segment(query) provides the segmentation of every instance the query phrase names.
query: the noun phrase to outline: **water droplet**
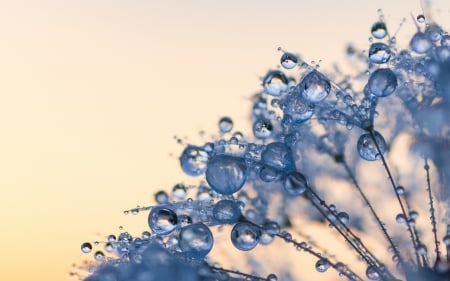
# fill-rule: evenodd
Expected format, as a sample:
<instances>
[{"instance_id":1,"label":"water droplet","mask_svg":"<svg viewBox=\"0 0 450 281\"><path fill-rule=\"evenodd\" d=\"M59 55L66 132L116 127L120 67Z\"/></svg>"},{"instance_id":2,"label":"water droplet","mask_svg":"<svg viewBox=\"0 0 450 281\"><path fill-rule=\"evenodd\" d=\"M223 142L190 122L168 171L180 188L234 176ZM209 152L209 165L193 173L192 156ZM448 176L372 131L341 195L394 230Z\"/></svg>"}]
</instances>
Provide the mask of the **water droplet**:
<instances>
[{"instance_id":1,"label":"water droplet","mask_svg":"<svg viewBox=\"0 0 450 281\"><path fill-rule=\"evenodd\" d=\"M292 171L285 176L283 183L283 185L286 191L289 195L296 196L300 195L304 193L308 187L308 185L307 178L301 173L296 171Z\"/></svg>"},{"instance_id":2,"label":"water droplet","mask_svg":"<svg viewBox=\"0 0 450 281\"><path fill-rule=\"evenodd\" d=\"M405 190L403 186L397 186L395 190L398 195L403 195L405 192Z\"/></svg>"},{"instance_id":3,"label":"water droplet","mask_svg":"<svg viewBox=\"0 0 450 281\"><path fill-rule=\"evenodd\" d=\"M156 192L154 196L155 197L155 201L159 204L164 204L168 203L169 197L166 191L161 190L161 191Z\"/></svg>"},{"instance_id":4,"label":"water droplet","mask_svg":"<svg viewBox=\"0 0 450 281\"><path fill-rule=\"evenodd\" d=\"M242 158L221 154L223 155L217 155L210 160L207 166L206 173L206 180L213 190L220 194L226 195L230 195L239 190L245 184L247 177L247 167L245 162Z\"/></svg>"},{"instance_id":5,"label":"water droplet","mask_svg":"<svg viewBox=\"0 0 450 281\"><path fill-rule=\"evenodd\" d=\"M410 42L410 46L413 51L419 54L423 54L429 51L433 45L432 44L431 42L425 34L421 32L417 32L412 38Z\"/></svg>"},{"instance_id":6,"label":"water droplet","mask_svg":"<svg viewBox=\"0 0 450 281\"><path fill-rule=\"evenodd\" d=\"M261 167L259 174L261 180L265 182L272 182L278 180L280 176L280 172L278 171L274 168L270 166L265 166Z\"/></svg>"},{"instance_id":7,"label":"water droplet","mask_svg":"<svg viewBox=\"0 0 450 281\"><path fill-rule=\"evenodd\" d=\"M368 86L371 93L379 97L385 97L390 95L394 92L398 85L397 78L393 71L388 68L381 68L374 71L371 75L368 82Z\"/></svg>"},{"instance_id":8,"label":"water droplet","mask_svg":"<svg viewBox=\"0 0 450 281\"><path fill-rule=\"evenodd\" d=\"M92 250L92 244L88 242L86 242L82 244L81 247L81 251L84 253L90 253Z\"/></svg>"},{"instance_id":9,"label":"water droplet","mask_svg":"<svg viewBox=\"0 0 450 281\"><path fill-rule=\"evenodd\" d=\"M189 256L199 259L202 259L209 253L213 246L214 241L213 236L209 228L205 224L201 223L195 223L182 228L179 237L179 244L181 251Z\"/></svg>"},{"instance_id":10,"label":"water droplet","mask_svg":"<svg viewBox=\"0 0 450 281\"><path fill-rule=\"evenodd\" d=\"M272 124L270 121L270 120L263 118L256 120L253 125L253 133L256 138L263 139L269 138L272 134L274 129Z\"/></svg>"},{"instance_id":11,"label":"water droplet","mask_svg":"<svg viewBox=\"0 0 450 281\"><path fill-rule=\"evenodd\" d=\"M379 280L381 279L381 275L378 273L377 268L373 266L369 266L366 270L366 276L371 280L375 280L373 281Z\"/></svg>"},{"instance_id":12,"label":"water droplet","mask_svg":"<svg viewBox=\"0 0 450 281\"><path fill-rule=\"evenodd\" d=\"M170 233L175 230L178 222L177 216L175 212L168 208L159 206L152 208L148 218L148 223L153 232L160 235L165 235Z\"/></svg>"},{"instance_id":13,"label":"water droplet","mask_svg":"<svg viewBox=\"0 0 450 281\"><path fill-rule=\"evenodd\" d=\"M263 79L263 86L266 93L273 96L279 96L288 89L288 82L289 82L286 76L281 71L277 70L271 70L273 71L269 71Z\"/></svg>"},{"instance_id":14,"label":"water droplet","mask_svg":"<svg viewBox=\"0 0 450 281\"><path fill-rule=\"evenodd\" d=\"M277 275L276 275L272 273L273 274L269 274L266 278L266 281L278 281L278 279Z\"/></svg>"},{"instance_id":15,"label":"water droplet","mask_svg":"<svg viewBox=\"0 0 450 281\"><path fill-rule=\"evenodd\" d=\"M326 271L327 271L330 266L330 263L325 259L320 259L316 262L315 267L317 271L322 273Z\"/></svg>"},{"instance_id":16,"label":"water droplet","mask_svg":"<svg viewBox=\"0 0 450 281\"><path fill-rule=\"evenodd\" d=\"M401 224L406 222L406 218L404 214L400 213L402 214L398 214L396 217L396 222Z\"/></svg>"},{"instance_id":17,"label":"water droplet","mask_svg":"<svg viewBox=\"0 0 450 281\"><path fill-rule=\"evenodd\" d=\"M370 161L374 161L380 159L380 155L376 146L374 142L369 133L364 133L366 134L361 135L359 139L358 138L357 148L359 155L364 159ZM381 134L376 131L373 131L374 136L380 150L381 154L384 154L386 151L386 144L384 139Z\"/></svg>"},{"instance_id":18,"label":"water droplet","mask_svg":"<svg viewBox=\"0 0 450 281\"><path fill-rule=\"evenodd\" d=\"M97 251L94 255L95 260L99 262L103 261L105 258L105 256L103 252L101 251Z\"/></svg>"},{"instance_id":19,"label":"water droplet","mask_svg":"<svg viewBox=\"0 0 450 281\"><path fill-rule=\"evenodd\" d=\"M338 218L343 224L347 224L349 220L349 216L348 213L344 212L339 212L337 216Z\"/></svg>"},{"instance_id":20,"label":"water droplet","mask_svg":"<svg viewBox=\"0 0 450 281\"><path fill-rule=\"evenodd\" d=\"M177 184L173 187L172 191L172 195L177 198L180 199L184 199L187 193L186 192L186 187L182 184Z\"/></svg>"},{"instance_id":21,"label":"water droplet","mask_svg":"<svg viewBox=\"0 0 450 281\"><path fill-rule=\"evenodd\" d=\"M441 40L443 31L442 30L439 26L435 24L431 24L426 27L425 33L428 38L433 42L437 42L437 41Z\"/></svg>"},{"instance_id":22,"label":"water droplet","mask_svg":"<svg viewBox=\"0 0 450 281\"><path fill-rule=\"evenodd\" d=\"M450 235L448 234L443 237L443 241L446 247L449 247L450 245Z\"/></svg>"},{"instance_id":23,"label":"water droplet","mask_svg":"<svg viewBox=\"0 0 450 281\"><path fill-rule=\"evenodd\" d=\"M374 43L370 46L369 53L369 58L372 63L378 64L387 63L389 60L391 56L391 52L389 46L383 43Z\"/></svg>"},{"instance_id":24,"label":"water droplet","mask_svg":"<svg viewBox=\"0 0 450 281\"><path fill-rule=\"evenodd\" d=\"M381 39L385 37L387 34L387 30L386 26L384 22L379 21L374 23L371 28L371 33L373 37L377 39Z\"/></svg>"},{"instance_id":25,"label":"water droplet","mask_svg":"<svg viewBox=\"0 0 450 281\"><path fill-rule=\"evenodd\" d=\"M261 233L261 231L255 226L249 223L245 222L236 223L231 232L231 240L234 246L238 249L243 251L247 251L251 250L257 246Z\"/></svg>"},{"instance_id":26,"label":"water droplet","mask_svg":"<svg viewBox=\"0 0 450 281\"><path fill-rule=\"evenodd\" d=\"M425 22L425 16L423 14L419 14L416 18L416 19L418 23L422 23Z\"/></svg>"},{"instance_id":27,"label":"water droplet","mask_svg":"<svg viewBox=\"0 0 450 281\"><path fill-rule=\"evenodd\" d=\"M420 256L425 256L427 253L427 249L425 245L421 244L419 244L418 246L417 244L416 253Z\"/></svg>"},{"instance_id":28,"label":"water droplet","mask_svg":"<svg viewBox=\"0 0 450 281\"><path fill-rule=\"evenodd\" d=\"M204 173L206 169L209 156L207 152L203 149L199 147L188 145L184 150L180 158L180 163L182 168L185 173L191 176L198 176Z\"/></svg>"},{"instance_id":29,"label":"water droplet","mask_svg":"<svg viewBox=\"0 0 450 281\"><path fill-rule=\"evenodd\" d=\"M219 129L221 133L227 133L231 131L233 127L233 122L231 118L227 117L222 117L219 121Z\"/></svg>"},{"instance_id":30,"label":"water droplet","mask_svg":"<svg viewBox=\"0 0 450 281\"><path fill-rule=\"evenodd\" d=\"M298 57L295 55L291 53L285 52L281 57L281 64L284 68L288 69L291 69L295 67L298 63Z\"/></svg>"},{"instance_id":31,"label":"water droplet","mask_svg":"<svg viewBox=\"0 0 450 281\"><path fill-rule=\"evenodd\" d=\"M285 144L281 142L272 142L265 147L261 154L261 162L278 170L282 171L286 171L291 170L294 166L294 160L290 148Z\"/></svg>"},{"instance_id":32,"label":"water droplet","mask_svg":"<svg viewBox=\"0 0 450 281\"><path fill-rule=\"evenodd\" d=\"M178 224L182 227L188 226L188 225L192 224L192 218L190 216L183 214L179 215L178 216Z\"/></svg>"},{"instance_id":33,"label":"water droplet","mask_svg":"<svg viewBox=\"0 0 450 281\"><path fill-rule=\"evenodd\" d=\"M213 216L219 223L228 224L236 223L241 215L241 211L237 203L233 200L223 199L215 204L213 208Z\"/></svg>"},{"instance_id":34,"label":"water droplet","mask_svg":"<svg viewBox=\"0 0 450 281\"><path fill-rule=\"evenodd\" d=\"M269 234L272 235L277 235L280 231L280 227L278 223L273 221L268 221L263 224L263 230Z\"/></svg>"},{"instance_id":35,"label":"water droplet","mask_svg":"<svg viewBox=\"0 0 450 281\"><path fill-rule=\"evenodd\" d=\"M331 87L330 81L317 71L315 70L309 73L305 76L303 78L299 85L299 89L301 94L303 98L309 102L317 103L323 101L328 95L330 93Z\"/></svg>"}]
</instances>

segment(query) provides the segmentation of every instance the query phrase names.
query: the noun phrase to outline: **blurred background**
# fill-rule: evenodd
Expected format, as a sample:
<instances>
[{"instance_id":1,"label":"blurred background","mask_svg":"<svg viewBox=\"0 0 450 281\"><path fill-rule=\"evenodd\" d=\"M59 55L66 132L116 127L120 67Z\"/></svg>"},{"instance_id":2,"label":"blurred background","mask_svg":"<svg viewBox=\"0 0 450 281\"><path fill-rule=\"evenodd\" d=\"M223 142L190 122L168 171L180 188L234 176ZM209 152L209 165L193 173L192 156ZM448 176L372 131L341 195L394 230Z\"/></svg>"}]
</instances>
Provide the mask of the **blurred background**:
<instances>
[{"instance_id":1,"label":"blurred background","mask_svg":"<svg viewBox=\"0 0 450 281\"><path fill-rule=\"evenodd\" d=\"M34 0L0 1L0 205L1 231L0 280L68 280L73 263L79 264L92 257L81 254L81 242L101 240L110 233L117 233L120 225L132 233L139 233L147 228L147 216L124 216L123 210L152 203L154 191L168 189L185 178L178 165L178 154L182 149L173 136L201 143L200 131L206 131L205 138L218 133L217 122L222 115L233 118L236 130L249 132L250 98L260 87L262 77L268 69L278 67L280 54L276 47L299 54L306 61L322 61L321 67L330 69L333 63L344 61L346 44L350 42L362 49L368 48L371 24L379 18L378 8L382 9L390 32L397 30L403 18L407 18L397 35L400 46L408 43L407 38L416 28L410 17L422 13L420 0L302 1L229 0L225 1L197 0L190 1L116 0ZM431 9L434 18L446 28L450 27L450 4L448 0L434 1Z\"/></svg>"}]
</instances>

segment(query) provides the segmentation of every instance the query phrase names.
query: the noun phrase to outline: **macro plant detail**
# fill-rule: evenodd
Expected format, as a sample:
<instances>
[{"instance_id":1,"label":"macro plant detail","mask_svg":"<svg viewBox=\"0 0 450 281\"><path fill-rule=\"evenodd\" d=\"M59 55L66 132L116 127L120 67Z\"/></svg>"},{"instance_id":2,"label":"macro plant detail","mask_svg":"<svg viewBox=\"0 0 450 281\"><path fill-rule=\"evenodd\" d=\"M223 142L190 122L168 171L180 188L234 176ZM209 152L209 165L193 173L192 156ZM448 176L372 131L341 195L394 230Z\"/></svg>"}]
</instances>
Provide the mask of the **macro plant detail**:
<instances>
[{"instance_id":1,"label":"macro plant detail","mask_svg":"<svg viewBox=\"0 0 450 281\"><path fill-rule=\"evenodd\" d=\"M367 50L359 51L350 45L346 51L355 73L346 74L337 67L331 72L322 70L319 65L302 60L299 56L281 49L280 68L268 71L262 79L262 90L253 97L251 116L253 136L246 136L235 130L231 117L220 118L218 126L220 133L218 137L202 144L186 144L180 158L180 165L185 174L200 179L197 185L176 184L170 192L162 190L154 194L155 204L129 209L127 213L148 215L148 226L138 238L127 232L109 235L105 242L83 243L80 249L85 253L94 253L95 260L86 281L109 280L299 280L294 268L278 266L276 271L269 271L263 256L251 254L261 248L278 247L279 240L290 247L286 249L298 256L309 255L316 259L315 268L301 269L321 273L335 270L337 278L353 280L431 280L439 281L450 280L450 130L448 122L450 118L450 35L429 17L419 15L414 21L418 29L404 48L388 28L381 14L379 19L369 28L371 39ZM320 247L321 240L308 235L308 223L319 226L321 230L335 236L357 258L357 262L349 262L331 249ZM242 253L232 267L221 266L221 260L227 255L214 249L231 246ZM396 153L403 150L407 155Z\"/></svg>"}]
</instances>

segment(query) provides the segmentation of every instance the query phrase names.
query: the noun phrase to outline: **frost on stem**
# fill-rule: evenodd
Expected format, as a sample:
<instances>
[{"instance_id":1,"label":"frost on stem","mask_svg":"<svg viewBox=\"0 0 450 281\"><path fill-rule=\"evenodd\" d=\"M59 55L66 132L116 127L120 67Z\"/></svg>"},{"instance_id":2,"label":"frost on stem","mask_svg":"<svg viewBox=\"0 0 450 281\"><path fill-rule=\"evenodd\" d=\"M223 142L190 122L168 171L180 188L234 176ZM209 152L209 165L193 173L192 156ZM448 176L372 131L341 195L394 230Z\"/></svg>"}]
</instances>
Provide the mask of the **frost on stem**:
<instances>
[{"instance_id":1,"label":"frost on stem","mask_svg":"<svg viewBox=\"0 0 450 281\"><path fill-rule=\"evenodd\" d=\"M204 144L188 144L180 155L180 166L187 175L201 179L197 186L175 185L170 193L160 190L155 195L155 205L133 208L125 213L140 214L148 212L148 228L137 238L126 232L110 236L103 242L81 244L83 253L94 253L96 262L90 275L85 280L270 280L294 280L298 273L290 267L272 267L252 252L264 247L269 251L276 240L287 242L296 250L315 259L315 272L327 272L333 269L339 275L351 280L374 280L439 281L449 280L450 268L450 126L450 36L436 23L417 16L417 30L405 47L401 47L388 30L382 14L379 19L370 28L372 39L367 53L351 48L352 59L362 67L354 74L328 73L302 60L298 55L281 50L280 69L268 71L262 82L263 89L254 99L251 113L253 136L245 136L234 130L234 122L228 115L219 120L219 137ZM298 219L323 226L322 231L334 233L361 262L347 262L345 258L302 235L298 235ZM390 155L392 147L406 135L410 140L409 156L422 164L423 169L404 175L402 166ZM233 247L242 254L230 269L219 264L222 257L213 250L222 247ZM351 187L342 198L336 195L342 184ZM429 211L429 223L421 224L419 214ZM372 235L386 247L385 253L369 239ZM412 197L422 191L426 193L421 205ZM373 180L370 173L384 173ZM229 241L214 238L226 234ZM92 250L101 244L105 246L104 250ZM308 227L303 224L301 232L308 233ZM377 239L378 232L384 240Z\"/></svg>"}]
</instances>

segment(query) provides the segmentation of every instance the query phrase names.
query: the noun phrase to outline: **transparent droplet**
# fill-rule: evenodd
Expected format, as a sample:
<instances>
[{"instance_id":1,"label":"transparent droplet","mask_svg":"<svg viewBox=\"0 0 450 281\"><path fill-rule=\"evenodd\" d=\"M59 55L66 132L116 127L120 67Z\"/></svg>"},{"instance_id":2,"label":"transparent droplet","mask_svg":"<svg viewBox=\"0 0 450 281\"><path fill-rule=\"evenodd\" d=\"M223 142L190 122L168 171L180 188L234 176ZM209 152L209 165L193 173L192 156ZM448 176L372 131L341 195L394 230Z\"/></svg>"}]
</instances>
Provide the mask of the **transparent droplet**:
<instances>
[{"instance_id":1,"label":"transparent droplet","mask_svg":"<svg viewBox=\"0 0 450 281\"><path fill-rule=\"evenodd\" d=\"M390 95L394 92L398 85L397 78L393 71L388 68L381 68L374 71L371 75L368 82L368 86L371 93L379 97L385 97Z\"/></svg>"},{"instance_id":2,"label":"transparent droplet","mask_svg":"<svg viewBox=\"0 0 450 281\"><path fill-rule=\"evenodd\" d=\"M269 71L263 79L263 86L266 93L273 96L279 96L288 89L288 82L289 82L286 76L281 71L277 70L271 70L273 71Z\"/></svg>"},{"instance_id":3,"label":"transparent droplet","mask_svg":"<svg viewBox=\"0 0 450 281\"><path fill-rule=\"evenodd\" d=\"M81 251L86 254L91 252L92 250L92 244L88 242L86 242L82 244L81 247Z\"/></svg>"},{"instance_id":4,"label":"transparent droplet","mask_svg":"<svg viewBox=\"0 0 450 281\"><path fill-rule=\"evenodd\" d=\"M278 180L280 176L280 172L278 171L274 168L270 166L263 166L260 170L259 175L261 180L265 182L272 182Z\"/></svg>"},{"instance_id":5,"label":"transparent droplet","mask_svg":"<svg viewBox=\"0 0 450 281\"><path fill-rule=\"evenodd\" d=\"M175 230L176 226L177 226L178 220L176 213L172 210L165 207L160 206L152 208L148 218L148 223L153 232L160 235L165 235L170 233Z\"/></svg>"},{"instance_id":6,"label":"transparent droplet","mask_svg":"<svg viewBox=\"0 0 450 281\"><path fill-rule=\"evenodd\" d=\"M376 281L381 279L381 275L378 273L377 268L373 266L369 266L366 270L366 275L368 279Z\"/></svg>"},{"instance_id":7,"label":"transparent droplet","mask_svg":"<svg viewBox=\"0 0 450 281\"><path fill-rule=\"evenodd\" d=\"M441 40L443 31L442 31L441 27L435 24L431 24L426 27L425 33L428 38L433 42L437 42L437 41Z\"/></svg>"},{"instance_id":8,"label":"transparent droplet","mask_svg":"<svg viewBox=\"0 0 450 281\"><path fill-rule=\"evenodd\" d=\"M360 156L364 159L369 161L373 161L377 160L381 158L380 153L383 154L386 152L386 143L384 139L381 134L376 131L373 131L373 134L380 150L379 152L376 145L371 136L370 133L366 133L360 136L358 140L357 146L357 150Z\"/></svg>"},{"instance_id":9,"label":"transparent droplet","mask_svg":"<svg viewBox=\"0 0 450 281\"><path fill-rule=\"evenodd\" d=\"M95 260L99 262L103 261L105 258L105 254L101 251L97 251L94 255Z\"/></svg>"},{"instance_id":10,"label":"transparent droplet","mask_svg":"<svg viewBox=\"0 0 450 281\"><path fill-rule=\"evenodd\" d=\"M261 162L278 170L282 171L286 171L291 170L294 166L294 161L292 153L289 147L285 143L281 142L272 142L265 147L261 154Z\"/></svg>"},{"instance_id":11,"label":"transparent droplet","mask_svg":"<svg viewBox=\"0 0 450 281\"><path fill-rule=\"evenodd\" d=\"M225 224L231 224L237 222L239 218L241 215L241 211L236 201L227 199L223 199L215 204L213 208L213 217L219 222Z\"/></svg>"},{"instance_id":12,"label":"transparent droplet","mask_svg":"<svg viewBox=\"0 0 450 281\"><path fill-rule=\"evenodd\" d=\"M323 272L327 271L330 266L330 263L325 259L320 259L316 262L315 267L317 271L322 273Z\"/></svg>"},{"instance_id":13,"label":"transparent droplet","mask_svg":"<svg viewBox=\"0 0 450 281\"><path fill-rule=\"evenodd\" d=\"M386 26L384 22L379 21L374 23L371 28L371 33L373 37L377 39L381 39L385 37L387 34L387 30Z\"/></svg>"},{"instance_id":14,"label":"transparent droplet","mask_svg":"<svg viewBox=\"0 0 450 281\"><path fill-rule=\"evenodd\" d=\"M369 58L372 63L378 64L387 63L389 60L391 56L391 51L389 46L383 43L374 43L370 46L369 53Z\"/></svg>"},{"instance_id":15,"label":"transparent droplet","mask_svg":"<svg viewBox=\"0 0 450 281\"><path fill-rule=\"evenodd\" d=\"M185 173L191 176L198 176L204 173L206 169L209 156L207 152L202 148L188 145L184 150L180 158L180 163L182 168Z\"/></svg>"},{"instance_id":16,"label":"transparent droplet","mask_svg":"<svg viewBox=\"0 0 450 281\"><path fill-rule=\"evenodd\" d=\"M219 129L221 133L227 133L231 131L233 127L233 122L231 118L227 117L222 117L219 121Z\"/></svg>"},{"instance_id":17,"label":"transparent droplet","mask_svg":"<svg viewBox=\"0 0 450 281\"><path fill-rule=\"evenodd\" d=\"M173 187L172 191L172 195L176 198L180 199L184 199L187 193L186 188L183 184L177 184Z\"/></svg>"},{"instance_id":18,"label":"transparent droplet","mask_svg":"<svg viewBox=\"0 0 450 281\"><path fill-rule=\"evenodd\" d=\"M288 69L291 69L295 67L298 63L298 57L295 55L291 53L285 52L281 57L281 64L284 68Z\"/></svg>"},{"instance_id":19,"label":"transparent droplet","mask_svg":"<svg viewBox=\"0 0 450 281\"><path fill-rule=\"evenodd\" d=\"M296 171L292 171L285 176L283 183L283 185L286 191L289 195L296 196L301 195L305 192L308 187L308 182L306 177L301 173Z\"/></svg>"},{"instance_id":20,"label":"transparent droplet","mask_svg":"<svg viewBox=\"0 0 450 281\"><path fill-rule=\"evenodd\" d=\"M331 87L330 81L317 71L315 70L309 73L305 76L304 76L299 85L299 89L301 94L303 98L309 102L315 103L323 101L328 95L330 93Z\"/></svg>"},{"instance_id":21,"label":"transparent droplet","mask_svg":"<svg viewBox=\"0 0 450 281\"><path fill-rule=\"evenodd\" d=\"M410 42L410 46L413 51L419 54L423 54L429 51L433 45L432 43L425 34L421 32L417 32L412 38Z\"/></svg>"},{"instance_id":22,"label":"transparent droplet","mask_svg":"<svg viewBox=\"0 0 450 281\"><path fill-rule=\"evenodd\" d=\"M162 191L162 190L155 193L155 201L159 204L166 204L168 202L169 198L169 197L166 191Z\"/></svg>"},{"instance_id":23,"label":"transparent droplet","mask_svg":"<svg viewBox=\"0 0 450 281\"><path fill-rule=\"evenodd\" d=\"M266 281L278 281L278 279L277 275L276 275L272 273L273 274L269 274L266 278Z\"/></svg>"},{"instance_id":24,"label":"transparent droplet","mask_svg":"<svg viewBox=\"0 0 450 281\"><path fill-rule=\"evenodd\" d=\"M215 191L220 194L226 195L230 195L239 190L243 186L246 181L247 177L247 166L245 162L242 158L223 154L221 155L217 155L211 159L208 163L206 171L206 179L211 188Z\"/></svg>"},{"instance_id":25,"label":"transparent droplet","mask_svg":"<svg viewBox=\"0 0 450 281\"><path fill-rule=\"evenodd\" d=\"M396 217L396 222L399 223L404 223L406 222L406 218L404 214L400 213L402 214L398 214Z\"/></svg>"},{"instance_id":26,"label":"transparent droplet","mask_svg":"<svg viewBox=\"0 0 450 281\"><path fill-rule=\"evenodd\" d=\"M192 219L189 215L181 214L182 215L178 215L178 224L182 227L188 226L188 225L192 224Z\"/></svg>"},{"instance_id":27,"label":"transparent droplet","mask_svg":"<svg viewBox=\"0 0 450 281\"><path fill-rule=\"evenodd\" d=\"M348 213L344 212L339 212L338 214L338 218L343 224L347 224L349 220L349 216Z\"/></svg>"},{"instance_id":28,"label":"transparent droplet","mask_svg":"<svg viewBox=\"0 0 450 281\"><path fill-rule=\"evenodd\" d=\"M278 223L273 221L268 221L263 224L263 230L266 232L271 235L277 235L280 231L280 227Z\"/></svg>"},{"instance_id":29,"label":"transparent droplet","mask_svg":"<svg viewBox=\"0 0 450 281\"><path fill-rule=\"evenodd\" d=\"M397 186L395 190L398 195L403 195L405 192L405 190L403 186Z\"/></svg>"},{"instance_id":30,"label":"transparent droplet","mask_svg":"<svg viewBox=\"0 0 450 281\"><path fill-rule=\"evenodd\" d=\"M213 236L209 228L205 224L201 223L195 223L182 228L179 237L179 244L181 251L189 256L199 259L202 259L209 253L213 246L214 242Z\"/></svg>"},{"instance_id":31,"label":"transparent droplet","mask_svg":"<svg viewBox=\"0 0 450 281\"><path fill-rule=\"evenodd\" d=\"M425 16L423 14L419 14L416 18L416 19L418 23L422 23L425 22Z\"/></svg>"},{"instance_id":32,"label":"transparent droplet","mask_svg":"<svg viewBox=\"0 0 450 281\"><path fill-rule=\"evenodd\" d=\"M261 233L260 229L253 225L247 222L237 222L231 232L231 240L234 246L238 249L242 251L247 251L251 250L257 246Z\"/></svg>"},{"instance_id":33,"label":"transparent droplet","mask_svg":"<svg viewBox=\"0 0 450 281\"><path fill-rule=\"evenodd\" d=\"M272 123L267 119L262 118L257 120L253 123L253 133L256 138L260 139L264 139L269 138L272 134L274 129Z\"/></svg>"}]
</instances>

